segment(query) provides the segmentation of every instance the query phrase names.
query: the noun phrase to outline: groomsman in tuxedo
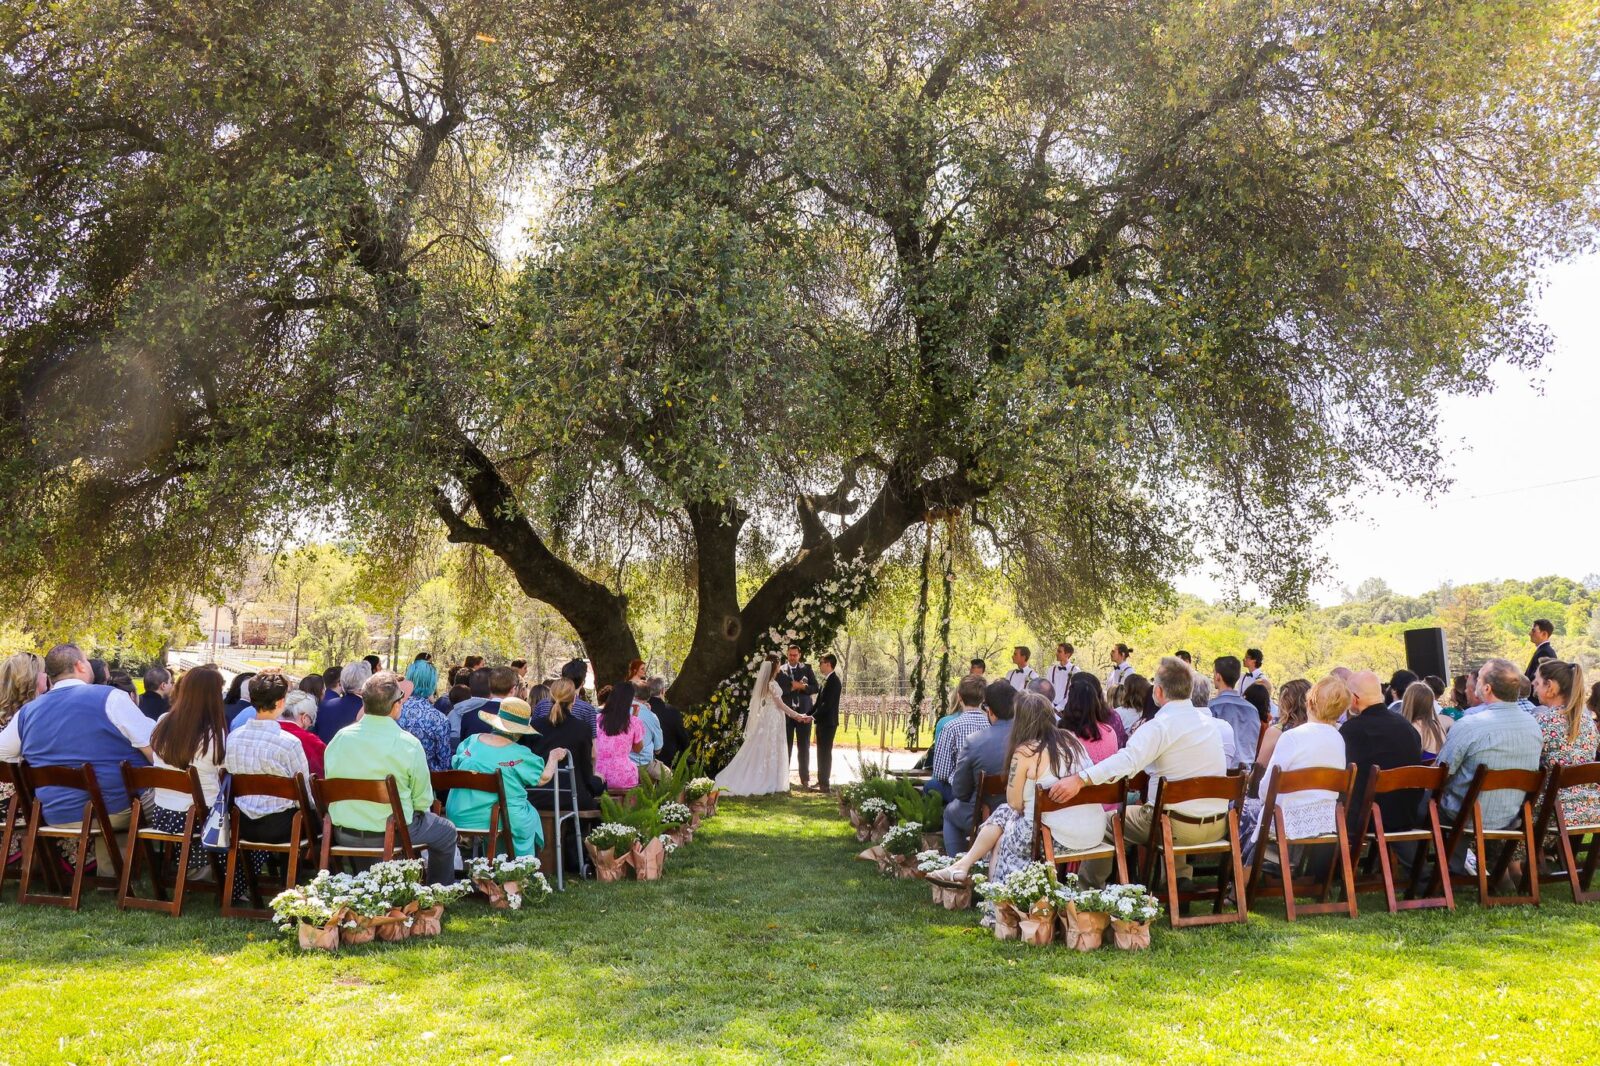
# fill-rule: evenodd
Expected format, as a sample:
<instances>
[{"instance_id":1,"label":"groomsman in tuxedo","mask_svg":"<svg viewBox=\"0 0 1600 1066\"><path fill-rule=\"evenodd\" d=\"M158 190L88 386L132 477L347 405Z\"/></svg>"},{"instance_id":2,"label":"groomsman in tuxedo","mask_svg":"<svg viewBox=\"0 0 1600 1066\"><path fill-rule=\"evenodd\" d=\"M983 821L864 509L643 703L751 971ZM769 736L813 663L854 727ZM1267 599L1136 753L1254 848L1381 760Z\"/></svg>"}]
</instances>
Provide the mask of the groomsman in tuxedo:
<instances>
[{"instance_id":1,"label":"groomsman in tuxedo","mask_svg":"<svg viewBox=\"0 0 1600 1066\"><path fill-rule=\"evenodd\" d=\"M1056 661L1048 669L1046 677L1052 687L1054 695L1053 704L1058 714L1064 707L1072 677L1081 669L1071 660L1076 648L1070 643L1064 641L1056 646Z\"/></svg>"},{"instance_id":2,"label":"groomsman in tuxedo","mask_svg":"<svg viewBox=\"0 0 1600 1066\"><path fill-rule=\"evenodd\" d=\"M819 687L811 665L801 662L801 650L796 643L787 646L787 661L780 666L778 682L788 708L807 718L804 722L785 716L787 747L792 755L798 741L799 753L798 765L802 789L808 789L810 784L810 754L813 699L819 692Z\"/></svg>"},{"instance_id":3,"label":"groomsman in tuxedo","mask_svg":"<svg viewBox=\"0 0 1600 1066\"><path fill-rule=\"evenodd\" d=\"M816 733L818 791L825 793L830 790L830 780L832 747L839 720L839 708L842 691L842 683L836 671L836 658L831 652L819 657L819 668L822 673L820 692L815 701L812 713Z\"/></svg>"},{"instance_id":4,"label":"groomsman in tuxedo","mask_svg":"<svg viewBox=\"0 0 1600 1066\"><path fill-rule=\"evenodd\" d=\"M1550 639L1553 634L1553 624L1547 619L1541 618L1534 621L1530 629L1529 638L1536 646L1525 673L1526 678L1531 682L1534 678L1541 661L1545 659L1555 659L1557 656Z\"/></svg>"},{"instance_id":5,"label":"groomsman in tuxedo","mask_svg":"<svg viewBox=\"0 0 1600 1066\"><path fill-rule=\"evenodd\" d=\"M1006 680L1016 692L1023 692L1029 683L1038 678L1038 674L1029 664L1031 657L1031 650L1025 646L1015 646L1012 658L1014 668L1007 673Z\"/></svg>"}]
</instances>

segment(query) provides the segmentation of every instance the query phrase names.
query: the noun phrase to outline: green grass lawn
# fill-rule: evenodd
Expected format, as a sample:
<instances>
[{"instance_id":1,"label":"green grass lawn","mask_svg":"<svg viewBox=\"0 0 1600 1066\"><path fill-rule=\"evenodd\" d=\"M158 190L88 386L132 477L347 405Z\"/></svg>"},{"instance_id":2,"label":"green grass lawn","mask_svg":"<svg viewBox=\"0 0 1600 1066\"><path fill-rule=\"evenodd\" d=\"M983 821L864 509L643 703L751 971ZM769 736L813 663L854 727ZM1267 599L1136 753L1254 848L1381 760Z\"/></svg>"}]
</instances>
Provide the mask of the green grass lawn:
<instances>
[{"instance_id":1,"label":"green grass lawn","mask_svg":"<svg viewBox=\"0 0 1600 1066\"><path fill-rule=\"evenodd\" d=\"M887 881L853 857L860 848L833 805L817 797L723 802L719 816L669 862L668 879L658 884L575 885L541 909L506 915L469 901L452 910L439 940L348 948L336 956L302 955L267 925L210 918L205 896L184 919L121 912L99 897L77 915L0 901L1 1062L568 1062L917 1061L948 1055L951 1062L1208 1062L1417 1063L1593 1061L1600 1057L1600 973L1596 952L1600 907L1576 908L1556 889L1544 907L1480 911L1468 893L1457 916L1431 912L1387 916L1373 896L1361 919L1312 918L1290 927L1271 904L1247 926L1157 932L1150 953L1078 953L995 942L971 914L934 910L923 883Z\"/></svg>"}]
</instances>

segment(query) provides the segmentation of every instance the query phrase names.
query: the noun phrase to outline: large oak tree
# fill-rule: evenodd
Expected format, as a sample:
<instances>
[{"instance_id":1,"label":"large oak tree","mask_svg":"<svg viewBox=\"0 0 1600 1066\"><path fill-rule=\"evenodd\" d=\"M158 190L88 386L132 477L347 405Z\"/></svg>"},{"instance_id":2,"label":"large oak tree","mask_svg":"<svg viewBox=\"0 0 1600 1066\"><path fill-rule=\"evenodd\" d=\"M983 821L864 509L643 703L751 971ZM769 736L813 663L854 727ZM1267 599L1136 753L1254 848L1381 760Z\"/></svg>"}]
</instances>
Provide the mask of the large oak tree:
<instances>
[{"instance_id":1,"label":"large oak tree","mask_svg":"<svg viewBox=\"0 0 1600 1066\"><path fill-rule=\"evenodd\" d=\"M402 0L99 0L6 8L0 204L0 475L15 505L2 517L5 606L66 617L105 594L151 594L226 570L250 543L332 523L399 555L433 523L494 558L572 624L606 678L635 653L622 577L639 559L695 589L692 645L671 695L692 705L742 665L768 627L847 558L877 559L929 515L961 510L1041 625L1092 618L1115 598L1149 595L1198 555L1224 561L1273 598L1294 599L1319 564L1312 545L1336 495L1370 485L1415 492L1436 476L1438 399L1485 388L1496 360L1532 367L1545 343L1527 312L1539 264L1587 242L1595 217L1597 16L1583 2L1113 2ZM535 223L513 257L506 232Z\"/></svg>"}]
</instances>

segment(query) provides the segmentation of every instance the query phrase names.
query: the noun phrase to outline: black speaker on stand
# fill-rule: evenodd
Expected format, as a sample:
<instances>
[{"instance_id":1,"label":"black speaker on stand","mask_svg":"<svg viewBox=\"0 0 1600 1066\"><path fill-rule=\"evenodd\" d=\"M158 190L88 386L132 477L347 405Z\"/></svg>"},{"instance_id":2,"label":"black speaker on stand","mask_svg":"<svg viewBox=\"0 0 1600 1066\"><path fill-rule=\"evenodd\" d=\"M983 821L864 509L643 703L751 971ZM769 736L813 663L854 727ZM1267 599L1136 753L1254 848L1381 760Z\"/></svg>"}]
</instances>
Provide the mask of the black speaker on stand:
<instances>
[{"instance_id":1,"label":"black speaker on stand","mask_svg":"<svg viewBox=\"0 0 1600 1066\"><path fill-rule=\"evenodd\" d=\"M1419 677L1436 676L1446 681L1450 680L1445 635L1442 628L1407 629L1404 634L1407 668Z\"/></svg>"}]
</instances>

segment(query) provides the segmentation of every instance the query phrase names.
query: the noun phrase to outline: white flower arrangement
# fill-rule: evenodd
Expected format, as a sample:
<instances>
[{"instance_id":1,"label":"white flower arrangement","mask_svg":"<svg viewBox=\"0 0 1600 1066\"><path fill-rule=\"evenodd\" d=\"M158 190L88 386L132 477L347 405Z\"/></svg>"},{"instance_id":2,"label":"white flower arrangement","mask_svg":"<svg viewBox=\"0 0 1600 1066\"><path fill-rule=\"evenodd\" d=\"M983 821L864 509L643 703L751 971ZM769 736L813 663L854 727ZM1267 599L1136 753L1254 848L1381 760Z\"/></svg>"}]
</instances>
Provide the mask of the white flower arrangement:
<instances>
[{"instance_id":1,"label":"white flower arrangement","mask_svg":"<svg viewBox=\"0 0 1600 1066\"><path fill-rule=\"evenodd\" d=\"M666 834L662 834L658 838L662 846L665 853L669 855L673 853L679 846L675 840Z\"/></svg>"},{"instance_id":2,"label":"white flower arrangement","mask_svg":"<svg viewBox=\"0 0 1600 1066\"><path fill-rule=\"evenodd\" d=\"M344 928L356 928L362 920L378 918L414 903L423 909L448 902L465 894L472 887L465 882L452 885L422 885L423 863L419 860L392 860L373 864L368 870L353 875L322 870L307 884L288 889L271 900L274 919L281 927L288 928L299 922L326 928L337 917Z\"/></svg>"},{"instance_id":3,"label":"white flower arrangement","mask_svg":"<svg viewBox=\"0 0 1600 1066\"><path fill-rule=\"evenodd\" d=\"M910 857L917 853L922 841L922 827L920 822L910 821L893 826L885 834L880 844L887 855Z\"/></svg>"},{"instance_id":4,"label":"white flower arrangement","mask_svg":"<svg viewBox=\"0 0 1600 1066\"><path fill-rule=\"evenodd\" d=\"M693 813L687 805L673 801L669 801L661 804L658 810L658 815L662 823L668 826L677 827L689 822L693 817Z\"/></svg>"},{"instance_id":5,"label":"white flower arrangement","mask_svg":"<svg viewBox=\"0 0 1600 1066\"><path fill-rule=\"evenodd\" d=\"M1134 884L1109 885L1098 891L1096 911L1109 914L1114 921L1147 922L1155 920L1162 912L1162 906L1158 897L1151 893L1146 886Z\"/></svg>"},{"instance_id":6,"label":"white flower arrangement","mask_svg":"<svg viewBox=\"0 0 1600 1066\"><path fill-rule=\"evenodd\" d=\"M1053 864L1035 862L1014 871L1006 880L1005 884L1007 901L1020 910L1027 910L1038 900L1048 900L1054 905L1060 885Z\"/></svg>"},{"instance_id":7,"label":"white flower arrangement","mask_svg":"<svg viewBox=\"0 0 1600 1066\"><path fill-rule=\"evenodd\" d=\"M623 852L629 850L640 838L639 831L634 826L608 822L599 824L589 835L587 840L598 851L606 851Z\"/></svg>"},{"instance_id":8,"label":"white flower arrangement","mask_svg":"<svg viewBox=\"0 0 1600 1066\"><path fill-rule=\"evenodd\" d=\"M876 820L879 815L887 816L891 821L896 817L898 810L894 805L885 800L875 797L871 797L862 801L858 808L860 815L869 822Z\"/></svg>"},{"instance_id":9,"label":"white flower arrangement","mask_svg":"<svg viewBox=\"0 0 1600 1066\"><path fill-rule=\"evenodd\" d=\"M430 910L436 907L445 906L462 898L470 892L472 887L469 881L465 880L451 884L434 884L430 885L420 884L416 887L415 894L419 910Z\"/></svg>"},{"instance_id":10,"label":"white flower arrangement","mask_svg":"<svg viewBox=\"0 0 1600 1066\"><path fill-rule=\"evenodd\" d=\"M948 868L957 860L953 857L945 855L940 852L931 850L924 850L915 855L918 872L929 873Z\"/></svg>"},{"instance_id":11,"label":"white flower arrangement","mask_svg":"<svg viewBox=\"0 0 1600 1066\"><path fill-rule=\"evenodd\" d=\"M701 799L716 790L716 782L711 778L702 776L691 779L685 786L685 794L690 801Z\"/></svg>"},{"instance_id":12,"label":"white flower arrangement","mask_svg":"<svg viewBox=\"0 0 1600 1066\"><path fill-rule=\"evenodd\" d=\"M520 909L526 900L541 901L553 892L540 869L540 862L536 856L509 857L501 853L491 858L475 857L468 861L467 874L471 881L489 881L502 887L512 884L518 885L518 891L505 890L509 909Z\"/></svg>"}]
</instances>

